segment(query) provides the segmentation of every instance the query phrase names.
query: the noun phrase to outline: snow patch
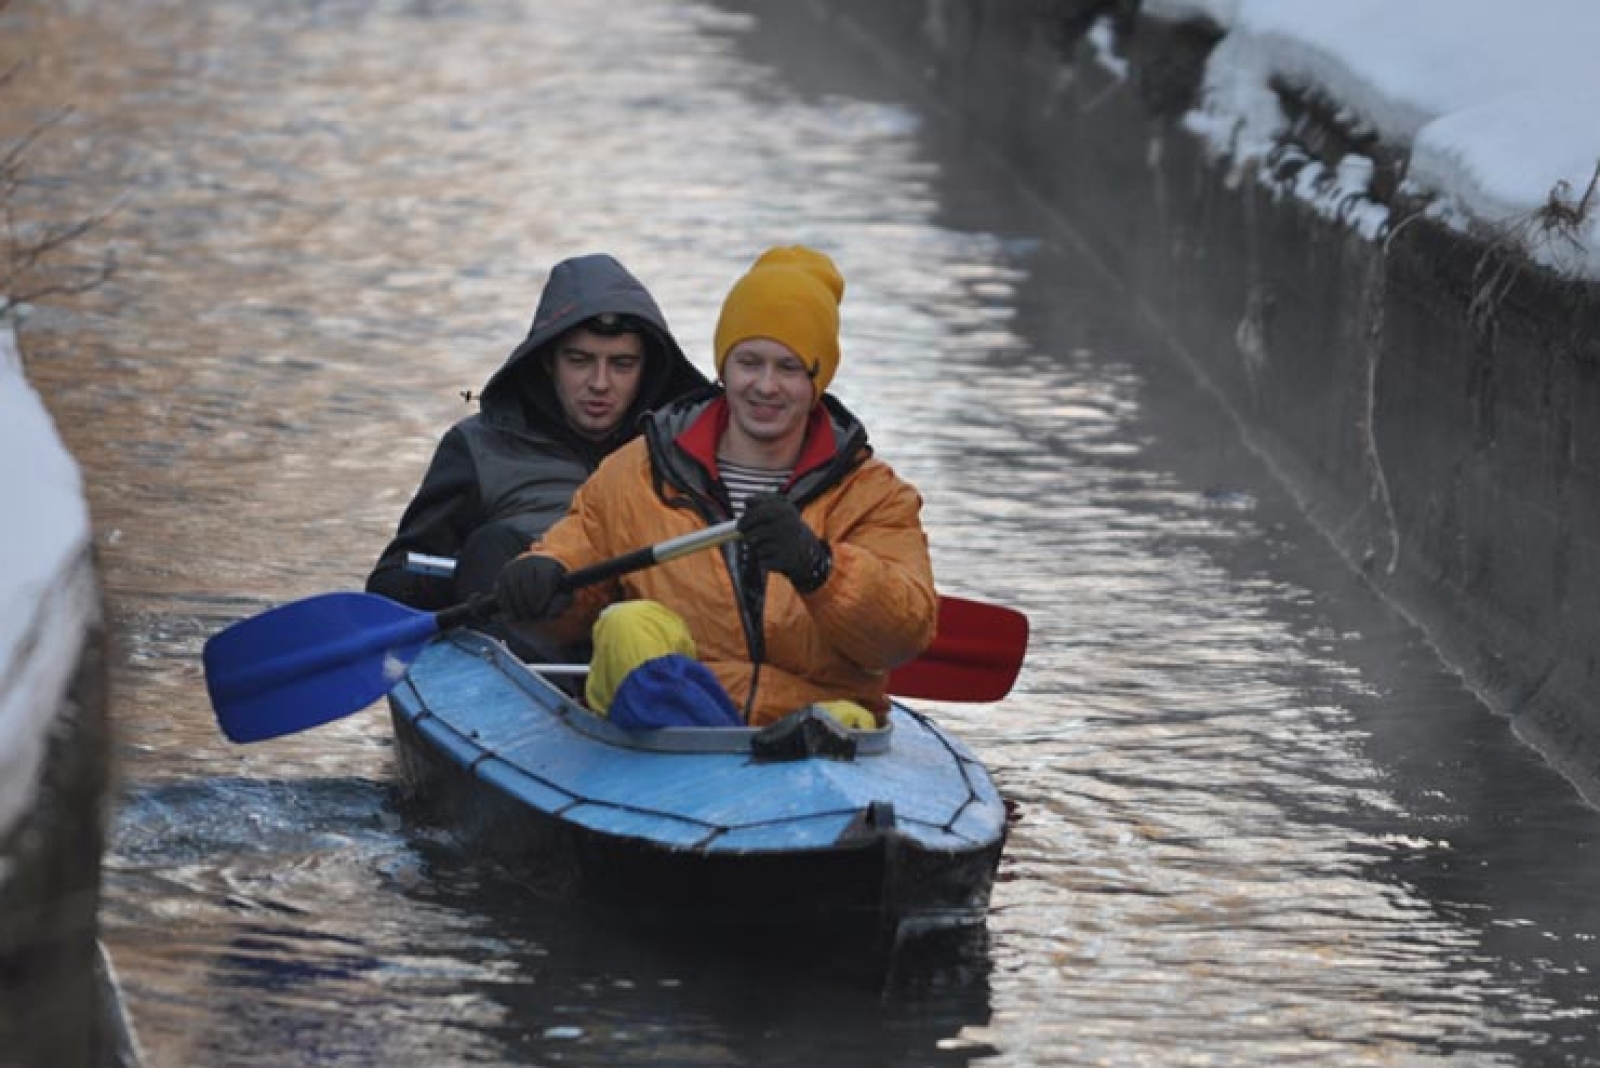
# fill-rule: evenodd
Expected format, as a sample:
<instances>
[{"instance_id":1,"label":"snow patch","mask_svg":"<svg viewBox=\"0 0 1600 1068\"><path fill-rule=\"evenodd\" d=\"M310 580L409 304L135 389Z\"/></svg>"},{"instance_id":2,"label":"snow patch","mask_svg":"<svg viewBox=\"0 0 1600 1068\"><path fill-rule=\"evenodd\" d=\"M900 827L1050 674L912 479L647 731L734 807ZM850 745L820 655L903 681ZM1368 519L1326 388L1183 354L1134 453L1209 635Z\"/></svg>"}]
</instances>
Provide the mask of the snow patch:
<instances>
[{"instance_id":1,"label":"snow patch","mask_svg":"<svg viewBox=\"0 0 1600 1068\"><path fill-rule=\"evenodd\" d=\"M0 321L0 457L0 499L7 501L7 519L0 526L0 666L0 836L10 831L32 804L49 737L77 665L84 638L98 616L98 594L89 555L90 525L79 469L64 446L42 401L26 380L11 323ZM0 864L0 880L8 874Z\"/></svg>"},{"instance_id":2,"label":"snow patch","mask_svg":"<svg viewBox=\"0 0 1600 1068\"><path fill-rule=\"evenodd\" d=\"M1127 61L1116 54L1115 47L1116 34L1112 20L1108 17L1103 16L1094 22L1087 34L1087 38L1097 62L1107 71L1119 80L1127 80L1129 65Z\"/></svg>"},{"instance_id":3,"label":"snow patch","mask_svg":"<svg viewBox=\"0 0 1600 1068\"><path fill-rule=\"evenodd\" d=\"M1600 127L1592 117L1600 91L1600 66L1593 62L1594 41L1600 38L1600 5L1590 0L1543 0L1533 7L1515 8L1504 0L1339 0L1147 0L1142 11L1157 20L1208 18L1226 34L1208 59L1199 103L1184 125L1235 162L1235 175L1268 155L1289 125L1272 86L1277 82L1337 103L1352 130L1374 132L1388 146L1412 153L1407 188L1438 201L1429 214L1466 220L1514 242L1547 266L1600 279L1600 237L1590 216L1551 229L1546 208L1553 194L1573 209L1580 203L1600 159Z\"/></svg>"}]
</instances>

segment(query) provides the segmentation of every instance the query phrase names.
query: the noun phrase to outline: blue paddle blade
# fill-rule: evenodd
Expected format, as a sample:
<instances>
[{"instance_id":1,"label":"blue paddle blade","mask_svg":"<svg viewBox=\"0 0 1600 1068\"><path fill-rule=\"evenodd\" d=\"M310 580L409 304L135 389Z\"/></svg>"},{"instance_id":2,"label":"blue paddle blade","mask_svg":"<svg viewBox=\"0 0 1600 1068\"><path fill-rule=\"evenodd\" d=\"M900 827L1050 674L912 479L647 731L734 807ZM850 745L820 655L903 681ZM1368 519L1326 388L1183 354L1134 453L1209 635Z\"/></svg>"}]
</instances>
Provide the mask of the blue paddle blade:
<instances>
[{"instance_id":1,"label":"blue paddle blade","mask_svg":"<svg viewBox=\"0 0 1600 1068\"><path fill-rule=\"evenodd\" d=\"M267 739L313 727L367 707L398 684L423 647L440 630L435 616L375 595L348 592L325 594L288 604L231 625L208 640L202 655L208 691L221 729L231 741L242 743Z\"/></svg>"}]
</instances>

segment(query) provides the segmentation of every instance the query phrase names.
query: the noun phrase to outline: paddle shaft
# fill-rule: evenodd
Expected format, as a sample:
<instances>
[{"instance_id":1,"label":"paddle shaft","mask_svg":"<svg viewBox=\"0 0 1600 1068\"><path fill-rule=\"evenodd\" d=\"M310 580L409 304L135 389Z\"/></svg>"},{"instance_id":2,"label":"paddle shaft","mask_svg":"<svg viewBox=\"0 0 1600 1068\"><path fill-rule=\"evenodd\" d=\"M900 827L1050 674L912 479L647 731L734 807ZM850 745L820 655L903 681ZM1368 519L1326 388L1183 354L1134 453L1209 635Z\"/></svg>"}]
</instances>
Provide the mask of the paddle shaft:
<instances>
[{"instance_id":1,"label":"paddle shaft","mask_svg":"<svg viewBox=\"0 0 1600 1068\"><path fill-rule=\"evenodd\" d=\"M208 691L222 731L234 742L257 741L303 730L362 709L397 685L426 644L443 630L492 617L499 609L492 595L437 613L419 611L381 596L342 591L289 603L231 625L209 638L201 654ZM739 536L735 524L730 522L648 547L567 575L562 586L572 590L725 543Z\"/></svg>"},{"instance_id":2,"label":"paddle shaft","mask_svg":"<svg viewBox=\"0 0 1600 1068\"><path fill-rule=\"evenodd\" d=\"M398 685L412 661L441 630L489 617L498 609L492 596L437 613L421 612L377 595L348 592L321 595L284 605L231 625L207 640L202 656L208 691L222 731L232 742L253 742L294 733L360 710ZM1028 619L1013 609L950 597L940 597L938 633L932 646L916 659L892 671L888 690L896 695L959 701L993 701L1008 693L1026 652ZM563 585L572 590L731 541L739 535L730 523L667 541L570 574Z\"/></svg>"},{"instance_id":3,"label":"paddle shaft","mask_svg":"<svg viewBox=\"0 0 1600 1068\"><path fill-rule=\"evenodd\" d=\"M561 582L561 590L570 592L736 540L740 537L736 520L730 520L692 533L669 539L567 574ZM440 632L478 620L489 618L498 613L500 607L491 597L480 596L465 603L436 613L434 619ZM421 559L428 570L441 569L447 558L427 557L412 553L408 560L408 567L416 567L414 561Z\"/></svg>"},{"instance_id":4,"label":"paddle shaft","mask_svg":"<svg viewBox=\"0 0 1600 1068\"><path fill-rule=\"evenodd\" d=\"M969 702L998 700L1008 693L1020 669L1028 641L1028 621L1022 613L1001 606L944 595L939 596L939 623L934 643L917 658L891 672L887 689L898 696ZM733 523L725 523L650 547L571 574L563 585L570 590L737 538ZM440 629L492 615L496 608L491 598L482 597L437 615ZM455 561L448 557L410 553L405 566L413 572L446 577L454 572ZM547 673L579 674L587 669L580 665L535 665Z\"/></svg>"}]
</instances>

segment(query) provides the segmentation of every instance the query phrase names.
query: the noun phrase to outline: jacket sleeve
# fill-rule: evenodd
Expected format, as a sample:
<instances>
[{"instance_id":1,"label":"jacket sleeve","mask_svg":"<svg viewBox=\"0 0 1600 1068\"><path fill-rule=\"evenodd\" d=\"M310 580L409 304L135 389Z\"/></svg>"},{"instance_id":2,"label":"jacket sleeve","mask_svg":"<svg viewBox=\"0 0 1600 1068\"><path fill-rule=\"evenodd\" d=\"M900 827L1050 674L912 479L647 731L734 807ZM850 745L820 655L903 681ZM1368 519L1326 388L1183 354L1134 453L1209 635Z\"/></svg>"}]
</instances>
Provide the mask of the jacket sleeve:
<instances>
[{"instance_id":1,"label":"jacket sleeve","mask_svg":"<svg viewBox=\"0 0 1600 1068\"><path fill-rule=\"evenodd\" d=\"M420 609L432 611L448 607L455 602L453 579L415 574L405 570L406 555L411 552L457 557L469 533L484 520L473 460L464 434L454 427L441 439L417 492L403 514L395 536L384 550L366 582L366 590Z\"/></svg>"},{"instance_id":2,"label":"jacket sleeve","mask_svg":"<svg viewBox=\"0 0 1600 1068\"><path fill-rule=\"evenodd\" d=\"M570 573L603 561L621 553L612 546L608 533L616 527L604 518L606 502L617 495L618 467L613 463L614 453L576 492L566 515L554 524L532 548L532 552L557 558ZM603 608L621 597L621 589L615 579L574 591L574 603L557 619L537 626L540 632L560 642L569 644L587 640L594 622Z\"/></svg>"},{"instance_id":3,"label":"jacket sleeve","mask_svg":"<svg viewBox=\"0 0 1600 1068\"><path fill-rule=\"evenodd\" d=\"M895 476L886 465L878 464L850 492L851 506L830 508L822 518L822 535L829 543L834 562L827 582L803 600L820 633L839 655L867 671L887 671L915 657L930 645L936 630L938 605L926 535L920 523L921 498L915 489Z\"/></svg>"}]
</instances>

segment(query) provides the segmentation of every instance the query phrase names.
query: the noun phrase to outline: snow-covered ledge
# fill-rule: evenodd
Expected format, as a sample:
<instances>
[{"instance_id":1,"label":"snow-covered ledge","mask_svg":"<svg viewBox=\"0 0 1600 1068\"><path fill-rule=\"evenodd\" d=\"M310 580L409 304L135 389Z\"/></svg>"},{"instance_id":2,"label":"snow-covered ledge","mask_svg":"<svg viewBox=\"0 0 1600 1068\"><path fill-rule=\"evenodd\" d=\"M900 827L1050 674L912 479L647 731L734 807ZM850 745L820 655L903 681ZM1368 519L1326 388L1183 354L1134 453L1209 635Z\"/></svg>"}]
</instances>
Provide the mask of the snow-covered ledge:
<instances>
[{"instance_id":1,"label":"snow-covered ledge","mask_svg":"<svg viewBox=\"0 0 1600 1068\"><path fill-rule=\"evenodd\" d=\"M1600 11L1594 0L1544 0L1525 9L1496 0L1242 0L1143 0L1142 16L1162 20L1207 19L1223 34L1207 63L1198 105L1183 122L1239 168L1272 158L1291 122L1278 103L1281 86L1335 103L1338 124L1408 155L1401 193L1426 205L1424 213L1474 237L1518 248L1534 261L1568 278L1600 280L1600 206L1595 189L1600 151L1593 112L1599 76L1592 58ZM1348 205L1366 196L1372 161L1348 157L1336 167L1312 162L1300 176L1299 190L1317 189L1331 202Z\"/></svg>"},{"instance_id":2,"label":"snow-covered ledge","mask_svg":"<svg viewBox=\"0 0 1600 1068\"><path fill-rule=\"evenodd\" d=\"M27 381L12 323L0 316L0 495L6 514L0 525L0 1062L24 1064L137 1064L136 1050L98 933L99 890L107 821L110 755L104 633L86 497L78 467L60 439L42 400Z\"/></svg>"},{"instance_id":3,"label":"snow-covered ledge","mask_svg":"<svg viewBox=\"0 0 1600 1068\"><path fill-rule=\"evenodd\" d=\"M85 637L98 618L98 599L90 555L90 522L79 469L61 441L39 396L26 381L12 324L0 320L0 455L9 458L0 468L0 500L6 501L7 520L0 527L0 842L4 842L34 802L52 728L79 662ZM12 859L0 852L0 886L11 876Z\"/></svg>"}]
</instances>

